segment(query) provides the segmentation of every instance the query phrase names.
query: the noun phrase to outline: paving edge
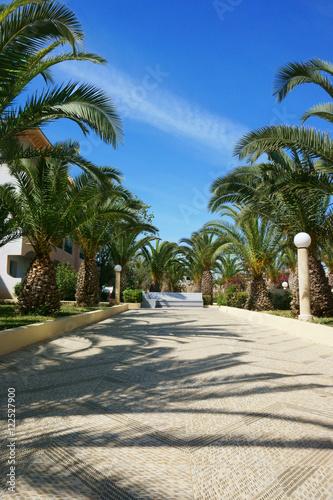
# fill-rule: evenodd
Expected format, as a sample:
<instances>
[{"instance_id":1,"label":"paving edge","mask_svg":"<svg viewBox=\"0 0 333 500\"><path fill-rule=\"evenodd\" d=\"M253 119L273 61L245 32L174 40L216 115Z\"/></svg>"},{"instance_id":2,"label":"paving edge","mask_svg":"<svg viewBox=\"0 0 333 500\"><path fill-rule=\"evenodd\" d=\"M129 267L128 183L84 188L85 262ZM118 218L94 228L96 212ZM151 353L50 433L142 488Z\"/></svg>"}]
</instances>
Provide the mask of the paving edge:
<instances>
[{"instance_id":1,"label":"paving edge","mask_svg":"<svg viewBox=\"0 0 333 500\"><path fill-rule=\"evenodd\" d=\"M58 318L41 323L37 323L16 328L0 331L0 355L6 354L21 348L65 333L80 327L84 326L104 320L112 316L128 310L128 303L101 310L93 311L63 318Z\"/></svg>"},{"instance_id":2,"label":"paving edge","mask_svg":"<svg viewBox=\"0 0 333 500\"><path fill-rule=\"evenodd\" d=\"M225 306L220 306L219 311L223 313L229 314L238 318L257 323L267 326L273 329L281 330L299 337L308 339L316 343L324 344L333 347L333 328L328 326L300 321L296 319L282 317L274 315Z\"/></svg>"}]
</instances>

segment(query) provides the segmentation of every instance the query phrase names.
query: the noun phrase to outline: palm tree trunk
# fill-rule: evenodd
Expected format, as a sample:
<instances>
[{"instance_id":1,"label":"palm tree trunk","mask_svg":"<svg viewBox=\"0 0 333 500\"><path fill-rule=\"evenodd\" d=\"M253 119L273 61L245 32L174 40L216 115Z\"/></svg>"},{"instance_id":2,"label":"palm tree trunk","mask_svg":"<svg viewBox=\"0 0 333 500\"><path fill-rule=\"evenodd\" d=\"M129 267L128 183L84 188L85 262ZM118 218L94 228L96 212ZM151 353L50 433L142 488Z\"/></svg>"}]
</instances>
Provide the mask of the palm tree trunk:
<instances>
[{"instance_id":1,"label":"palm tree trunk","mask_svg":"<svg viewBox=\"0 0 333 500\"><path fill-rule=\"evenodd\" d=\"M288 283L289 288L292 292L293 294L296 287L298 290L298 274L296 273L296 269L295 271L291 271L289 276Z\"/></svg>"},{"instance_id":2,"label":"palm tree trunk","mask_svg":"<svg viewBox=\"0 0 333 500\"><path fill-rule=\"evenodd\" d=\"M149 289L150 292L160 292L161 290L160 291L160 286L157 280L153 280L151 285Z\"/></svg>"},{"instance_id":3,"label":"palm tree trunk","mask_svg":"<svg viewBox=\"0 0 333 500\"><path fill-rule=\"evenodd\" d=\"M244 307L245 309L262 311L260 310L268 310L272 308L271 300L270 300L268 292L265 281L264 281L263 277L254 277L249 284L247 292L248 293L248 297Z\"/></svg>"},{"instance_id":4,"label":"palm tree trunk","mask_svg":"<svg viewBox=\"0 0 333 500\"><path fill-rule=\"evenodd\" d=\"M202 295L210 295L211 299L211 303L212 303L213 291L213 277L211 272L210 269L206 269L202 272L201 279L201 289Z\"/></svg>"},{"instance_id":5,"label":"palm tree trunk","mask_svg":"<svg viewBox=\"0 0 333 500\"><path fill-rule=\"evenodd\" d=\"M98 271L95 259L85 259L81 264L79 269L77 282L76 295L76 305L83 307L96 307L99 303L99 278Z\"/></svg>"},{"instance_id":6,"label":"palm tree trunk","mask_svg":"<svg viewBox=\"0 0 333 500\"><path fill-rule=\"evenodd\" d=\"M314 255L309 254L309 266L310 288L310 294L311 314L318 317L329 317L333 316L333 295L321 261L317 259ZM291 310L294 315L299 315L299 294L298 281L297 282L297 286L294 287L293 292L293 298L291 304ZM295 274L298 280L298 265L296 268Z\"/></svg>"},{"instance_id":7,"label":"palm tree trunk","mask_svg":"<svg viewBox=\"0 0 333 500\"><path fill-rule=\"evenodd\" d=\"M173 291L172 288L171 284L169 280L166 280L163 284L162 288L161 289L162 292L169 293Z\"/></svg>"},{"instance_id":8,"label":"palm tree trunk","mask_svg":"<svg viewBox=\"0 0 333 500\"><path fill-rule=\"evenodd\" d=\"M126 288L127 280L127 274L125 269L123 267L120 273L120 287L121 297L123 292Z\"/></svg>"},{"instance_id":9,"label":"palm tree trunk","mask_svg":"<svg viewBox=\"0 0 333 500\"><path fill-rule=\"evenodd\" d=\"M328 282L332 290L333 288L333 272L330 272L328 275Z\"/></svg>"},{"instance_id":10,"label":"palm tree trunk","mask_svg":"<svg viewBox=\"0 0 333 500\"><path fill-rule=\"evenodd\" d=\"M30 265L24 280L18 300L17 308L20 314L32 313L51 314L60 310L60 296L56 281L56 275L54 265L49 255L43 255L41 256L36 256Z\"/></svg>"}]
</instances>

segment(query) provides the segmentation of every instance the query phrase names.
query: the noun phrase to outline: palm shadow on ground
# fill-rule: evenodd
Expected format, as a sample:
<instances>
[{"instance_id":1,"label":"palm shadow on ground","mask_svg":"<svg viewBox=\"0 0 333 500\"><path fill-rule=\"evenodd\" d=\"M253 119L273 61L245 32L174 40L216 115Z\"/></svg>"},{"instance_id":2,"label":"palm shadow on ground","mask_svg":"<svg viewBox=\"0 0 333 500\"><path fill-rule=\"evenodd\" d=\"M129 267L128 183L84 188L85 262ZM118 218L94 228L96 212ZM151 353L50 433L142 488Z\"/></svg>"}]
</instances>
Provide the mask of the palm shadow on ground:
<instances>
[{"instance_id":1,"label":"palm shadow on ground","mask_svg":"<svg viewBox=\"0 0 333 500\"><path fill-rule=\"evenodd\" d=\"M276 422L296 423L316 429L326 429L330 426L322 414L295 417L293 413L272 410L260 399L278 402L281 395L290 397L303 391L325 391L328 385L309 369L295 373L262 367L249 359L256 339L232 332L227 321L219 326L208 323L198 325L195 319L182 320L180 314L174 321L168 310L167 321L159 323L161 312L129 311L124 315L53 340L28 347L1 358L2 385L5 392L9 386L17 389L18 427L18 448L22 458L22 473L28 483L32 470L24 467L39 450L46 450L53 460L65 463L68 470L99 494L107 487L107 473L96 473L95 483L89 483L91 462L79 459L80 449L92 450L98 455L100 449L109 448L111 457L117 457L117 449L133 448L170 447L192 454L202 446L299 448L314 449L331 449L332 443L324 437L290 438L259 436L256 440L244 439L244 422L264 419L272 425ZM239 430L232 435L224 435L230 422L238 422ZM114 488L120 488L124 477L117 480L109 479ZM240 322L237 329L246 332L249 325ZM197 416L203 423L201 427L192 426ZM208 355L204 347L206 338L210 341ZM100 418L105 428L95 425ZM108 466L112 477L112 463ZM315 375L319 382L312 382ZM63 492L67 491L64 481Z\"/></svg>"}]
</instances>

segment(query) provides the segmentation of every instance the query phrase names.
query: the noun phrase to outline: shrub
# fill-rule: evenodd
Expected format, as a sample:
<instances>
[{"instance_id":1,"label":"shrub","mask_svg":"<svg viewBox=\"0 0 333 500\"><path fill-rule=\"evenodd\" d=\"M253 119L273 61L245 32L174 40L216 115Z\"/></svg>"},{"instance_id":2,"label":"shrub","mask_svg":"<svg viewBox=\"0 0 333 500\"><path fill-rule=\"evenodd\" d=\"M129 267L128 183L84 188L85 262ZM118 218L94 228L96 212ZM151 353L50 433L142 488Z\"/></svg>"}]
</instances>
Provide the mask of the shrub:
<instances>
[{"instance_id":1,"label":"shrub","mask_svg":"<svg viewBox=\"0 0 333 500\"><path fill-rule=\"evenodd\" d=\"M278 310L290 310L290 303L292 299L292 295L290 291L285 291L285 293L283 294L279 294L271 292L269 292L269 296L272 303L273 309Z\"/></svg>"},{"instance_id":2,"label":"shrub","mask_svg":"<svg viewBox=\"0 0 333 500\"><path fill-rule=\"evenodd\" d=\"M138 290L128 289L123 291L123 301L129 303L141 303L142 301L142 290Z\"/></svg>"},{"instance_id":3,"label":"shrub","mask_svg":"<svg viewBox=\"0 0 333 500\"><path fill-rule=\"evenodd\" d=\"M61 299L62 300L66 300L71 301L75 300L75 290L76 292L77 277L78 273L68 262L64 264L59 264L56 268L56 279Z\"/></svg>"},{"instance_id":4,"label":"shrub","mask_svg":"<svg viewBox=\"0 0 333 500\"><path fill-rule=\"evenodd\" d=\"M225 294L229 295L235 293L237 293L238 290L236 284L233 284L229 286L225 292Z\"/></svg>"},{"instance_id":5,"label":"shrub","mask_svg":"<svg viewBox=\"0 0 333 500\"><path fill-rule=\"evenodd\" d=\"M245 303L247 299L248 295L247 293L243 292L232 291L228 293L231 287L225 292L227 293L220 295L217 299L217 304L220 306L227 306L231 307L244 308Z\"/></svg>"},{"instance_id":6,"label":"shrub","mask_svg":"<svg viewBox=\"0 0 333 500\"><path fill-rule=\"evenodd\" d=\"M21 290L23 283L24 282L19 282L21 283L17 283L14 287L14 293L15 297L18 297L21 291Z\"/></svg>"},{"instance_id":7,"label":"shrub","mask_svg":"<svg viewBox=\"0 0 333 500\"><path fill-rule=\"evenodd\" d=\"M203 295L203 304L205 305L209 305L213 302L212 301L211 295Z\"/></svg>"}]
</instances>

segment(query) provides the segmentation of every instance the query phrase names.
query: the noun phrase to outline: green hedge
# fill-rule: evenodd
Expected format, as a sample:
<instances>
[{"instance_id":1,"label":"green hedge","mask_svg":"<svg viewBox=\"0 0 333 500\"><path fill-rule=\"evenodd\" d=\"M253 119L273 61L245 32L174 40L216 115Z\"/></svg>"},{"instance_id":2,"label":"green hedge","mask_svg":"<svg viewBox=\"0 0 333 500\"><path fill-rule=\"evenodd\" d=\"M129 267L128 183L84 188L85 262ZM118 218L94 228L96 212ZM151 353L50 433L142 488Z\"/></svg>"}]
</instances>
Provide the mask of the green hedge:
<instances>
[{"instance_id":1,"label":"green hedge","mask_svg":"<svg viewBox=\"0 0 333 500\"><path fill-rule=\"evenodd\" d=\"M244 308L248 295L247 293L237 291L237 287L234 285L230 286L225 293L219 296L218 296L216 301L218 306L227 306L231 307Z\"/></svg>"},{"instance_id":2,"label":"green hedge","mask_svg":"<svg viewBox=\"0 0 333 500\"><path fill-rule=\"evenodd\" d=\"M24 282L21 282L17 283L14 287L14 293L15 297L18 297L21 291L21 290L23 283Z\"/></svg>"},{"instance_id":3,"label":"green hedge","mask_svg":"<svg viewBox=\"0 0 333 500\"><path fill-rule=\"evenodd\" d=\"M269 291L269 296L274 310L290 310L290 303L292 299L292 293L288 290L286 290L284 294L277 294L273 292Z\"/></svg>"},{"instance_id":4,"label":"green hedge","mask_svg":"<svg viewBox=\"0 0 333 500\"><path fill-rule=\"evenodd\" d=\"M128 289L123 292L123 301L127 303L141 303L142 301L142 290L138 290Z\"/></svg>"},{"instance_id":5,"label":"green hedge","mask_svg":"<svg viewBox=\"0 0 333 500\"><path fill-rule=\"evenodd\" d=\"M56 268L56 278L57 284L59 291L61 300L68 301L75 301L75 296L77 280L78 272L67 262L64 264L59 263Z\"/></svg>"},{"instance_id":6,"label":"green hedge","mask_svg":"<svg viewBox=\"0 0 333 500\"><path fill-rule=\"evenodd\" d=\"M212 301L211 295L203 295L203 304L205 305L209 305L213 302Z\"/></svg>"}]
</instances>

